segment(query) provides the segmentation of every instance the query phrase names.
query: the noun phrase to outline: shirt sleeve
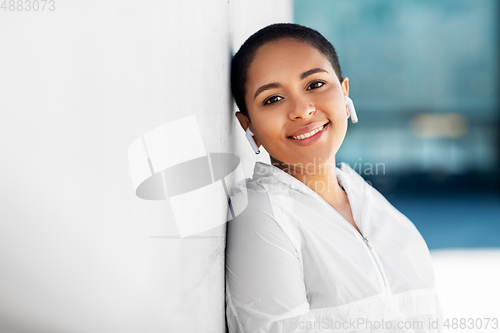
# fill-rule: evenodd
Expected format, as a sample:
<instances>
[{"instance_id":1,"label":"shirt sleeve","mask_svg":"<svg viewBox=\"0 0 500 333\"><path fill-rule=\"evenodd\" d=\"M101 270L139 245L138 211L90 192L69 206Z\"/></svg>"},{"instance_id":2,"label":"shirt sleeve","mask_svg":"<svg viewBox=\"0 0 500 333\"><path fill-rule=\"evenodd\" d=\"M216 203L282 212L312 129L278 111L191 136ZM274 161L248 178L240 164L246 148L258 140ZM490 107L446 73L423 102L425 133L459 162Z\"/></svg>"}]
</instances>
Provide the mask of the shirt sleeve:
<instances>
[{"instance_id":1,"label":"shirt sleeve","mask_svg":"<svg viewBox=\"0 0 500 333\"><path fill-rule=\"evenodd\" d=\"M249 190L249 200L247 209L234 219L229 222L227 227L226 260L227 313L230 333L279 332L320 332L311 328L314 319L307 315L310 309L306 296L302 265L287 237L274 217L270 201L266 192L257 195Z\"/></svg>"}]
</instances>

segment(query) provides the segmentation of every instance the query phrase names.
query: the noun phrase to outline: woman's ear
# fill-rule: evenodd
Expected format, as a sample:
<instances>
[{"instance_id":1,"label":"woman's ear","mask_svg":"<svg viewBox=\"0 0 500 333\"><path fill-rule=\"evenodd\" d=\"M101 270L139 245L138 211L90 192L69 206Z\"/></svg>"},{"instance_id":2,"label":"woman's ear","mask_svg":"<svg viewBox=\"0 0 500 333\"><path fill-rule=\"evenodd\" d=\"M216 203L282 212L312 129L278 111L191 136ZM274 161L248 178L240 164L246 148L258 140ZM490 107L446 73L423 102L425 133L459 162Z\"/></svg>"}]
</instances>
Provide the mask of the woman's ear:
<instances>
[{"instance_id":1,"label":"woman's ear","mask_svg":"<svg viewBox=\"0 0 500 333\"><path fill-rule=\"evenodd\" d=\"M246 131L246 129L249 125L250 123L248 117L247 117L241 112L236 112L235 115L237 118L240 124L244 131Z\"/></svg>"},{"instance_id":2,"label":"woman's ear","mask_svg":"<svg viewBox=\"0 0 500 333\"><path fill-rule=\"evenodd\" d=\"M348 96L349 94L349 81L348 77L343 77L341 84L344 96ZM351 117L351 113L346 103L347 118Z\"/></svg>"},{"instance_id":3,"label":"woman's ear","mask_svg":"<svg viewBox=\"0 0 500 333\"><path fill-rule=\"evenodd\" d=\"M249 127L253 134L254 132L250 122L249 118L241 112L236 112L235 114L240 124L244 131L246 131ZM260 147L260 144L258 140L254 134L253 138L256 143L257 147Z\"/></svg>"},{"instance_id":4,"label":"woman's ear","mask_svg":"<svg viewBox=\"0 0 500 333\"><path fill-rule=\"evenodd\" d=\"M347 96L349 95L349 81L348 77L343 77L342 80L341 84L344 95Z\"/></svg>"}]
</instances>

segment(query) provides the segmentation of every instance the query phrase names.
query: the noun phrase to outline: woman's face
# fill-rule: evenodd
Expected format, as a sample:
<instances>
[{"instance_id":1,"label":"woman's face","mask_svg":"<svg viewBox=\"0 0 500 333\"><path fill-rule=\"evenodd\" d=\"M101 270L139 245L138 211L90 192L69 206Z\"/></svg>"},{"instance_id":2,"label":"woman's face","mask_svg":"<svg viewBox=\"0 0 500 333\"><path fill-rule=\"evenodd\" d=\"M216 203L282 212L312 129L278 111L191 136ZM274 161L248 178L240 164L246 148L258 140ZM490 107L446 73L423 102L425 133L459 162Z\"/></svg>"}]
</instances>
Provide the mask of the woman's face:
<instances>
[{"instance_id":1,"label":"woman's face","mask_svg":"<svg viewBox=\"0 0 500 333\"><path fill-rule=\"evenodd\" d=\"M348 95L348 82L347 77L340 83L327 57L315 48L291 38L287 38L265 44L259 48L248 70L245 99L251 122L241 113L236 114L245 130L249 126L258 145L262 144L273 158L291 165L314 163L326 163L332 159L341 145L346 133L349 114L343 97ZM310 137L300 140L297 135L309 133L326 125L323 129Z\"/></svg>"}]
</instances>

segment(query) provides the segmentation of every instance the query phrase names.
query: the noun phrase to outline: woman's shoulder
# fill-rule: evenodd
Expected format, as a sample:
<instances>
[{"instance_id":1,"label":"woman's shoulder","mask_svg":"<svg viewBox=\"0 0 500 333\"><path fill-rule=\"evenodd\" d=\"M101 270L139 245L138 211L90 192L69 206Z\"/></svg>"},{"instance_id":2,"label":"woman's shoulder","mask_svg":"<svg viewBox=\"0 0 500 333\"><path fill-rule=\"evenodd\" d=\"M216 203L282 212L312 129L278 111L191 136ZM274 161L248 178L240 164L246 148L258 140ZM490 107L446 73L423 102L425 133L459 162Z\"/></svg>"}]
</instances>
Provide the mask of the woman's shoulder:
<instances>
[{"instance_id":1,"label":"woman's shoulder","mask_svg":"<svg viewBox=\"0 0 500 333\"><path fill-rule=\"evenodd\" d=\"M251 228L262 228L267 222L267 224L275 222L275 216L269 195L266 188L259 182L246 177L245 181L241 181L234 187L230 189L230 206L232 209L233 218L228 222L231 232L249 232Z\"/></svg>"},{"instance_id":2,"label":"woman's shoulder","mask_svg":"<svg viewBox=\"0 0 500 333\"><path fill-rule=\"evenodd\" d=\"M238 211L242 213L245 212L248 214L265 214L270 216L271 218L276 219L278 214L276 211L283 206L290 208L293 206L293 200L289 193L289 187L270 176L271 177L261 177L247 178L243 181L241 181L234 187L230 190L230 196L231 206L238 206Z\"/></svg>"},{"instance_id":3,"label":"woman's shoulder","mask_svg":"<svg viewBox=\"0 0 500 333\"><path fill-rule=\"evenodd\" d=\"M230 202L232 207L237 210L236 215L240 215L245 212L249 214L250 212L254 213L258 211L271 213L272 217L272 209L267 189L258 181L247 178L245 180L238 182L235 186L230 189Z\"/></svg>"},{"instance_id":4,"label":"woman's shoulder","mask_svg":"<svg viewBox=\"0 0 500 333\"><path fill-rule=\"evenodd\" d=\"M271 182L264 182L257 179L246 178L245 182L240 182L232 191L230 198L230 203L233 208L235 215L233 219L228 222L228 238L238 238L242 235L258 234L262 237L281 237L286 238L296 252L300 242L297 235L296 221L293 211L293 201L291 197L286 195L284 189L277 190L274 186L280 184Z\"/></svg>"}]
</instances>

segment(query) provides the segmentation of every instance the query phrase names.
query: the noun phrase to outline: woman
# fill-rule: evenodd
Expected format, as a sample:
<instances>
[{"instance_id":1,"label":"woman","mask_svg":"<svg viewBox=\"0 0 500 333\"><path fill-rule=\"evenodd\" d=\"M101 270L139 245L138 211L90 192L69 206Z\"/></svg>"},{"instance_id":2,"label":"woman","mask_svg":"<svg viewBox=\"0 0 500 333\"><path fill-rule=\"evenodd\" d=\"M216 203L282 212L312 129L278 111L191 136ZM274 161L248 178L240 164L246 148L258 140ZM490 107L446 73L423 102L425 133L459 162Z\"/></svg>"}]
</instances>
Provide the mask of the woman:
<instances>
[{"instance_id":1,"label":"woman","mask_svg":"<svg viewBox=\"0 0 500 333\"><path fill-rule=\"evenodd\" d=\"M231 73L232 92L240 111L236 115L256 152L261 144L271 155L271 165L259 162L255 164L254 174L232 199L233 206L248 204L245 210L228 224L226 254L227 321L230 333L243 332L438 332L439 304L434 288L434 278L431 259L427 245L413 224L346 164L336 167L335 156L346 134L348 118L355 118L354 107L349 102L349 80L342 75L335 49L324 37L314 30L295 24L274 24L258 31L247 40L233 58Z\"/></svg>"}]
</instances>

